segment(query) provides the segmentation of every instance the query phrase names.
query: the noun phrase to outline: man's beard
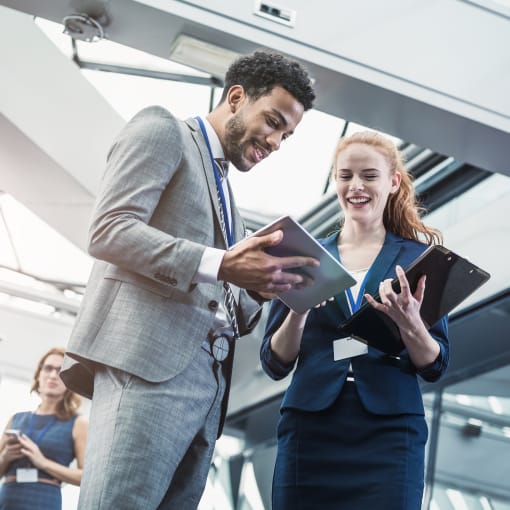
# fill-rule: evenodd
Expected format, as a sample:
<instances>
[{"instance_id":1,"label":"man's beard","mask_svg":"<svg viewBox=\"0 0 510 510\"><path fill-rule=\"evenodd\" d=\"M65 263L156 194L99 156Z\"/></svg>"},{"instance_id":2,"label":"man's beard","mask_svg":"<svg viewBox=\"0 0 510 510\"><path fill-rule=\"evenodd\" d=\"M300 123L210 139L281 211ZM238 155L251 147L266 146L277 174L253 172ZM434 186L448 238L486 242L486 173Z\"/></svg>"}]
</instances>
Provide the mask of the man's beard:
<instances>
[{"instance_id":1,"label":"man's beard","mask_svg":"<svg viewBox=\"0 0 510 510\"><path fill-rule=\"evenodd\" d=\"M243 119L240 113L238 113L228 120L225 127L224 140L225 157L239 170L244 172L250 170L253 165L246 162L243 157L243 151L246 141L242 142L247 130Z\"/></svg>"}]
</instances>

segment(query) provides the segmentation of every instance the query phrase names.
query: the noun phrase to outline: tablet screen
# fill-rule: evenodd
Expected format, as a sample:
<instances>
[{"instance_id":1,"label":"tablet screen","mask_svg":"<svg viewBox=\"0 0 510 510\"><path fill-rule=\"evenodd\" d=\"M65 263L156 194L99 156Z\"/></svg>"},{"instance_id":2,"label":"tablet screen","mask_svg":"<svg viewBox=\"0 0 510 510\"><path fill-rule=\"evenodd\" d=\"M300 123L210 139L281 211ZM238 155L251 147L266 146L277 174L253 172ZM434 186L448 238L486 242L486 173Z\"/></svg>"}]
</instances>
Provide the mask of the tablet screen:
<instances>
[{"instance_id":1,"label":"tablet screen","mask_svg":"<svg viewBox=\"0 0 510 510\"><path fill-rule=\"evenodd\" d=\"M277 257L294 256L307 256L317 258L320 262L320 267L305 267L295 270L305 274L313 279L314 283L309 287L301 289L295 289L281 293L277 297L296 313L301 313L354 285L356 281L348 271L312 236L296 221L289 216L283 216L254 233L253 236L265 235L280 229L284 232L283 241L278 245L266 249L267 253Z\"/></svg>"}]
</instances>

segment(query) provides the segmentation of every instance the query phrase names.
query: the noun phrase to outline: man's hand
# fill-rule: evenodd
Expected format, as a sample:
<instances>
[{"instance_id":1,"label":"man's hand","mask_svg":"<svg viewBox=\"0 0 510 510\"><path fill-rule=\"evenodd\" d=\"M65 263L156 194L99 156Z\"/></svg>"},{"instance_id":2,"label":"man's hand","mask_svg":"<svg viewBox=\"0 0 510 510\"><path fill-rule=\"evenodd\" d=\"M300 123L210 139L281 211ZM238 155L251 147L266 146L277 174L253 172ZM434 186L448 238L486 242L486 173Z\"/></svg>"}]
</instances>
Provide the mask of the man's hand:
<instances>
[{"instance_id":1,"label":"man's hand","mask_svg":"<svg viewBox=\"0 0 510 510\"><path fill-rule=\"evenodd\" d=\"M268 254L264 251L265 248L279 244L283 238L283 232L279 230L267 235L258 237L251 237L240 243L230 250L226 252L219 270L218 279L231 283L239 287L258 292L274 294L287 291L293 288L302 288L310 285L314 282L306 276L287 270L299 268L306 266L316 267L320 265L317 259L302 256L282 257L275 257Z\"/></svg>"}]
</instances>

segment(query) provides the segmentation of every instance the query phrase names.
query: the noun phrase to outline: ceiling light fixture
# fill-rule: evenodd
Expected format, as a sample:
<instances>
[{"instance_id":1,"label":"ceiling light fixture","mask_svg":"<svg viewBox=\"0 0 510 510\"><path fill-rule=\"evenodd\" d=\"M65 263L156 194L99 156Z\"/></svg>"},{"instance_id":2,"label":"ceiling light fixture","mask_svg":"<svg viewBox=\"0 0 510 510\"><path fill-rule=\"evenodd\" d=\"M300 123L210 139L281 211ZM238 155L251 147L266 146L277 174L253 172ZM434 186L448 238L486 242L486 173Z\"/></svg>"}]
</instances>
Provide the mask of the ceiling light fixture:
<instances>
[{"instance_id":1,"label":"ceiling light fixture","mask_svg":"<svg viewBox=\"0 0 510 510\"><path fill-rule=\"evenodd\" d=\"M170 60L208 73L216 78L223 79L228 68L235 59L241 56L240 54L222 47L182 34L180 34L173 43L170 50Z\"/></svg>"}]
</instances>

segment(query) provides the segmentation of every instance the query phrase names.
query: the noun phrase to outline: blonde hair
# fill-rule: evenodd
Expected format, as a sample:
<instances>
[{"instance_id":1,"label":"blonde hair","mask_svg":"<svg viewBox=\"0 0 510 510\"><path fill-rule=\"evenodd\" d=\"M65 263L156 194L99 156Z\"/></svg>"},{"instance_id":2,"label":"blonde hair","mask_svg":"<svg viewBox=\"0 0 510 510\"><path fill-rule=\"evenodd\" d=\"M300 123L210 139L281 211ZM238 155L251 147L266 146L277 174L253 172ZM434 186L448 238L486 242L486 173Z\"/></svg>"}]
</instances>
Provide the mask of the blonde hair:
<instances>
[{"instance_id":1,"label":"blonde hair","mask_svg":"<svg viewBox=\"0 0 510 510\"><path fill-rule=\"evenodd\" d=\"M389 164L391 173L399 172L401 176L400 186L396 192L389 195L383 214L383 222L386 229L399 236L408 239L419 241L425 240L428 245L442 243L442 236L439 230L426 226L421 220L421 215L426 211L417 201L412 181L412 175L405 169L403 158L400 152L392 141L379 133L370 131L362 131L340 139L334 153L333 173L336 181L337 173L336 162L340 153L352 144L363 144L374 148L384 156Z\"/></svg>"},{"instance_id":2,"label":"blonde hair","mask_svg":"<svg viewBox=\"0 0 510 510\"><path fill-rule=\"evenodd\" d=\"M81 397L75 393L66 388L66 390L62 399L58 405L56 415L58 419L65 420L70 419L71 417L76 415L81 403ZM39 361L34 372L32 386L30 392L34 391L39 394L39 376L42 368L46 360L49 356L54 354L64 356L66 350L62 347L54 347L44 354Z\"/></svg>"}]
</instances>

